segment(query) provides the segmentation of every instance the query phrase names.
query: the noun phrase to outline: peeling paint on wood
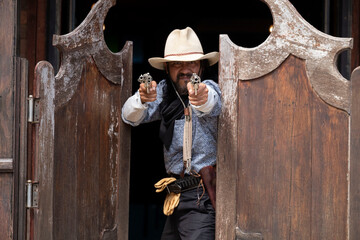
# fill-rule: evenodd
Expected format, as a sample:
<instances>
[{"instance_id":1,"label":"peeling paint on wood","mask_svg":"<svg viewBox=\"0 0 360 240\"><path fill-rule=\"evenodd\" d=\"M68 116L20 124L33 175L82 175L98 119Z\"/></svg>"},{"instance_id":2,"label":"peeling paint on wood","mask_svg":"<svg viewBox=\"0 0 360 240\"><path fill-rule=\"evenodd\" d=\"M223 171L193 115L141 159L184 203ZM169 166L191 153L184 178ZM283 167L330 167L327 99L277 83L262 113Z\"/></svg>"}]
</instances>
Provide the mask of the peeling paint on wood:
<instances>
[{"instance_id":1,"label":"peeling paint on wood","mask_svg":"<svg viewBox=\"0 0 360 240\"><path fill-rule=\"evenodd\" d=\"M220 44L224 48L226 43L234 52L233 58L237 65L236 72L231 76L241 80L247 80L257 78L266 75L278 67L290 54L306 60L307 73L314 89L324 101L335 107L342 109L348 112L350 111L350 85L349 81L343 78L336 68L336 64L337 56L343 51L352 47L352 39L334 37L321 32L316 29L303 19L289 1L285 0L263 0L270 8L273 18L273 31L264 43L254 48L245 48L236 46L226 35L221 37L224 42Z\"/></svg>"},{"instance_id":2,"label":"peeling paint on wood","mask_svg":"<svg viewBox=\"0 0 360 240\"><path fill-rule=\"evenodd\" d=\"M128 224L130 140L130 128L121 121L121 108L131 93L132 67L132 43L128 41L119 53L113 53L108 49L103 36L102 26L109 8L115 4L115 0L100 0L95 5L83 22L71 33L53 38L53 45L59 48L62 57L59 72L54 76L53 68L50 63L43 61L36 66L37 83L35 97L40 97L40 122L37 127L36 141L34 148L36 155L35 180L39 181L39 208L35 210L34 223L34 239L46 240L57 239L88 239L98 236L102 239L127 239L128 231Z\"/></svg>"},{"instance_id":3,"label":"peeling paint on wood","mask_svg":"<svg viewBox=\"0 0 360 240\"><path fill-rule=\"evenodd\" d=\"M34 219L34 239L52 239L53 221L53 216L52 212L53 204L53 174L54 158L53 154L54 150L54 133L55 125L54 110L55 88L54 70L51 64L45 61L41 61L36 65L35 72L35 87L38 91L35 92L34 96L41 99L40 106L40 110L41 116L39 124L35 127L36 140L35 149L33 149L35 155L34 172L34 181L39 181L39 205L42 209L35 209L34 211L37 218Z\"/></svg>"},{"instance_id":4,"label":"peeling paint on wood","mask_svg":"<svg viewBox=\"0 0 360 240\"><path fill-rule=\"evenodd\" d=\"M336 60L340 52L352 47L352 39L329 36L317 30L303 19L288 0L263 0L270 8L273 18L274 30L262 45L252 48L243 48L233 43L227 35L220 35L219 85L222 91L223 110L220 116L219 129L217 196L216 239L235 239L244 232L248 233L245 238L261 233L264 239L349 239L349 228L355 237L358 221L353 216L349 222L349 199L356 199L358 195L348 191L351 180L355 187L357 177L349 178L349 155L350 112L355 111L351 101L351 82L343 78L336 68ZM353 208L358 208L357 204L353 204ZM351 225L351 221L355 221L356 225Z\"/></svg>"},{"instance_id":5,"label":"peeling paint on wood","mask_svg":"<svg viewBox=\"0 0 360 240\"><path fill-rule=\"evenodd\" d=\"M74 86L77 86L83 70L83 65L84 59L91 57L93 58L99 70L107 80L115 84L123 84L124 78L124 68L127 63L125 58L123 57L128 55L131 48L132 50L132 42L126 42L125 45L121 51L117 53L112 53L108 48L104 39L102 27L108 10L114 5L116 1L98 1L85 19L75 30L68 34L59 36L60 35L53 35L53 45L57 47L62 53L61 65L58 73L56 76L57 91L63 93L62 98L56 99L57 103L56 105L60 106L65 102L69 101L74 93Z\"/></svg>"}]
</instances>

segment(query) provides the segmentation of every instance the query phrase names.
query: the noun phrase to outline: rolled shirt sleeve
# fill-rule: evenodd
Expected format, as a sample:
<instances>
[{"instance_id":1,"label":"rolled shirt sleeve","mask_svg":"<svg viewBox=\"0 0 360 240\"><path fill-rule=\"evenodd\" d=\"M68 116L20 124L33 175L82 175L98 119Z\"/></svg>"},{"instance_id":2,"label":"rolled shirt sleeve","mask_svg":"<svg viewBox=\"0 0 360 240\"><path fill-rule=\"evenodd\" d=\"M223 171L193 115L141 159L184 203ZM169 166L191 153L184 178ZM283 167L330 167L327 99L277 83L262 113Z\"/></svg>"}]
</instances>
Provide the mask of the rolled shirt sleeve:
<instances>
[{"instance_id":1,"label":"rolled shirt sleeve","mask_svg":"<svg viewBox=\"0 0 360 240\"><path fill-rule=\"evenodd\" d=\"M208 93L208 98L205 104L199 106L191 105L193 109L201 112L205 114L206 114L210 113L212 109L213 109L215 105L218 101L219 96L218 95L213 88L207 85Z\"/></svg>"},{"instance_id":2,"label":"rolled shirt sleeve","mask_svg":"<svg viewBox=\"0 0 360 240\"><path fill-rule=\"evenodd\" d=\"M198 106L192 105L191 106L197 116L202 117L200 116L209 115L216 116L220 114L221 108L221 102L220 95L221 97L221 92L217 84L210 80L206 80L202 83L205 83L208 90L208 98L206 103L202 105Z\"/></svg>"},{"instance_id":3,"label":"rolled shirt sleeve","mask_svg":"<svg viewBox=\"0 0 360 240\"><path fill-rule=\"evenodd\" d=\"M144 105L141 101L139 92L138 91L126 101L122 109L122 118L124 122L129 124L133 126L138 126L144 119L146 115L146 111L148 107L146 102Z\"/></svg>"}]
</instances>

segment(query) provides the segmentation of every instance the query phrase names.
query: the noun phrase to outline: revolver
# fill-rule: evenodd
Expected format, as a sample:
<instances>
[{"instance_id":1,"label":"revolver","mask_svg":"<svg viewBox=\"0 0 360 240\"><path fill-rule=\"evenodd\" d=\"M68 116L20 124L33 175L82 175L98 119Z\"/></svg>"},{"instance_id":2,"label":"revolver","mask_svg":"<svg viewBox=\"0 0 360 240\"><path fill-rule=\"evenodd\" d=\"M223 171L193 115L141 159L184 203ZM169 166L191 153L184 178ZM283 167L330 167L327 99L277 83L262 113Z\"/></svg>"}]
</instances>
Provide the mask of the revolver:
<instances>
[{"instance_id":1,"label":"revolver","mask_svg":"<svg viewBox=\"0 0 360 240\"><path fill-rule=\"evenodd\" d=\"M141 74L139 78L138 77L138 82L143 83L144 83L145 87L147 91L147 93L149 93L152 80L153 80L152 76L148 73L144 73L146 74Z\"/></svg>"},{"instance_id":2,"label":"revolver","mask_svg":"<svg viewBox=\"0 0 360 240\"><path fill-rule=\"evenodd\" d=\"M193 73L190 79L192 84L193 84L195 92L195 95L197 95L197 90L198 92L199 85L201 82L201 78L195 73Z\"/></svg>"}]
</instances>

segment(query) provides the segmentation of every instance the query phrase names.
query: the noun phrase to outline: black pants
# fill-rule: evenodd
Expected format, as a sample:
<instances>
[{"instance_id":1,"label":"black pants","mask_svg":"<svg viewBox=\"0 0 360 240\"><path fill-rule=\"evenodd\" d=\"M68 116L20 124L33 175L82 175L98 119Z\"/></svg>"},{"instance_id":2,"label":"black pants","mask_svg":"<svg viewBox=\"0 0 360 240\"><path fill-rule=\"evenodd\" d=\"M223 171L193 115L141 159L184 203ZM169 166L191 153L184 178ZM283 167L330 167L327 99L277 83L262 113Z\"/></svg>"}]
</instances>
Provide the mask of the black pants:
<instances>
[{"instance_id":1,"label":"black pants","mask_svg":"<svg viewBox=\"0 0 360 240\"><path fill-rule=\"evenodd\" d=\"M210 200L206 192L201 199L199 204L197 204L198 196L201 196L203 190L202 188L191 190L181 193L179 206L174 210L174 213L172 215L168 216L166 221L161 240L215 240L215 212Z\"/></svg>"}]
</instances>

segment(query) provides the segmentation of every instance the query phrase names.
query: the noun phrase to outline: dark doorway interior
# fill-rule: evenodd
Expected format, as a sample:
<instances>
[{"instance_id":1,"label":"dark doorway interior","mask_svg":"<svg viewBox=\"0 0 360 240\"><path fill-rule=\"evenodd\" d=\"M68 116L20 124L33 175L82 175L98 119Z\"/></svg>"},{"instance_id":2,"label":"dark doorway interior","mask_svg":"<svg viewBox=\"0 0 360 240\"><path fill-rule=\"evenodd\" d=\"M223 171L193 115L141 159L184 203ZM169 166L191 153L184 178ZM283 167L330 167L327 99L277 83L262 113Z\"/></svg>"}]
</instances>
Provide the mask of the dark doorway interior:
<instances>
[{"instance_id":1,"label":"dark doorway interior","mask_svg":"<svg viewBox=\"0 0 360 240\"><path fill-rule=\"evenodd\" d=\"M232 41L236 44L243 47L255 47L262 43L269 36L269 29L272 23L272 16L266 4L259 0L240 1L236 2L227 0L218 2L202 1L182 1L178 2L164 1L125 0L119 1L109 12L105 22L104 36L109 47L113 52L119 52L127 39L134 42L133 93L138 89L137 77L141 74L149 71L155 80L159 81L164 78L163 72L152 68L147 62L148 58L157 56L162 57L167 36L174 29L179 28L192 27L198 35L202 43L204 52L218 51L219 40L219 34L228 34ZM155 122L132 128L131 173L130 196L130 220L129 239L159 239L165 219L162 213L162 206L165 195L155 193L153 185L165 175L162 152L162 145L158 137L158 131L159 123ZM304 18L319 30L324 31L326 12L324 3L328 1L292 0L293 4ZM82 0L77 0L75 6L66 6L66 0L63 8L72 8L75 15L75 27L81 23L88 13L94 1ZM342 36L341 25L337 16L339 16L335 1L329 1L333 3L326 13L330 15L331 23L327 23L329 33L336 36ZM213 68L214 76L217 77L217 65Z\"/></svg>"}]
</instances>

